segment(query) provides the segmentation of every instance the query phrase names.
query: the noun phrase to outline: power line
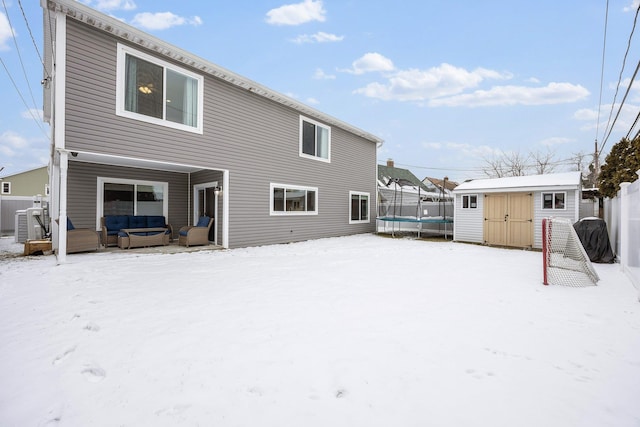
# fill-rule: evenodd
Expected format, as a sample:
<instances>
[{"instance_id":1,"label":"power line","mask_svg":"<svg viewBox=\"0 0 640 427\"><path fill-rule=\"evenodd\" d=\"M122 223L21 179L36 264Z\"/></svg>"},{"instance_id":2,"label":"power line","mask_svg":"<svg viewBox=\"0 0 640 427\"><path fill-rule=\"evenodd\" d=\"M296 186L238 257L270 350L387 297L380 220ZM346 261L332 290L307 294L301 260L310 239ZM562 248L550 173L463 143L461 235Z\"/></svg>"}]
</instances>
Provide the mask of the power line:
<instances>
[{"instance_id":1,"label":"power line","mask_svg":"<svg viewBox=\"0 0 640 427\"><path fill-rule=\"evenodd\" d=\"M606 44L607 34L608 18L609 0L607 0L606 4L605 19L604 28L603 47L602 51L601 72L600 80L599 101L597 118L596 127L596 148L597 146L597 141L599 134L600 115L601 111L602 101L603 86L604 76L605 60Z\"/></svg>"},{"instance_id":2,"label":"power line","mask_svg":"<svg viewBox=\"0 0 640 427\"><path fill-rule=\"evenodd\" d=\"M16 83L4 62L0 56L0 64L2 65L6 72L18 95L27 109L27 111L33 119L34 121L43 133L48 140L49 136L46 131L42 126L41 119L34 116L33 111L28 105L18 87Z\"/></svg>"},{"instance_id":3,"label":"power line","mask_svg":"<svg viewBox=\"0 0 640 427\"><path fill-rule=\"evenodd\" d=\"M444 167L440 167L424 166L404 164L400 163L395 163L399 166L402 166L408 168L422 169L433 170L450 171L463 172L484 172L487 168L482 166L466 168ZM551 166L574 165L577 157L570 157L572 158L567 158L549 162L548 164ZM528 163L523 165L524 167L528 168L532 168L538 165L534 163Z\"/></svg>"},{"instance_id":4,"label":"power line","mask_svg":"<svg viewBox=\"0 0 640 427\"><path fill-rule=\"evenodd\" d=\"M33 107L37 110L39 109L34 97L33 93L25 67L16 38L14 28L10 20L8 10L6 6L5 0L2 0L3 5L10 30L16 49L16 53L17 53L29 92L33 103Z\"/></svg>"},{"instance_id":5,"label":"power line","mask_svg":"<svg viewBox=\"0 0 640 427\"><path fill-rule=\"evenodd\" d=\"M634 131L633 130L640 120L640 112L639 112L634 121L631 127L625 137L627 139L629 139L630 134ZM640 133L640 130L639 131Z\"/></svg>"},{"instance_id":6,"label":"power line","mask_svg":"<svg viewBox=\"0 0 640 427\"><path fill-rule=\"evenodd\" d=\"M36 42L32 32L26 15L22 5L21 0L17 0L20 8L27 28L31 39L39 59L48 77L49 75L50 77L50 73L47 69Z\"/></svg>"},{"instance_id":7,"label":"power line","mask_svg":"<svg viewBox=\"0 0 640 427\"><path fill-rule=\"evenodd\" d=\"M639 61L632 77L626 91L622 101L621 102L617 113L614 119L614 121L599 151L602 152L603 149L610 135L614 125L618 118L622 110L625 101L632 87L639 70L640 70L640 61ZM640 11L640 6L639 9Z\"/></svg>"},{"instance_id":8,"label":"power line","mask_svg":"<svg viewBox=\"0 0 640 427\"><path fill-rule=\"evenodd\" d=\"M624 99L621 103L613 123L611 121L611 117L615 106L615 102L621 82L622 82L622 77L626 63L626 59L630 49L632 39L635 29L639 12L640 12L640 4L639 4L635 15L631 32L628 41L627 48L624 55L623 60L622 68L620 72L619 79L617 84L613 102L612 103L608 121L605 130L606 135L604 139L598 152L602 152L611 133L617 119L622 109L624 103ZM625 99L629 91L631 86L633 83L633 79L632 79L625 95ZM636 74L638 69L636 67ZM639 64L640 67L640 61ZM635 72L634 75L635 78Z\"/></svg>"}]
</instances>

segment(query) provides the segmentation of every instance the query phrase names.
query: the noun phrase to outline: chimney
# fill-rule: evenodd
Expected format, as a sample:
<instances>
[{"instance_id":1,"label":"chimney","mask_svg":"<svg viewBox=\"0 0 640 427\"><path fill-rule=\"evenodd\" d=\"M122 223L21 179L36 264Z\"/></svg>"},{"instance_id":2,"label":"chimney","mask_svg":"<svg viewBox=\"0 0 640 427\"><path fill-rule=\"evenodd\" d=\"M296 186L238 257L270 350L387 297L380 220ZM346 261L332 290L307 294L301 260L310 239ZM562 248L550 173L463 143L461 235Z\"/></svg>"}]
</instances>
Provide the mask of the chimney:
<instances>
[{"instance_id":1,"label":"chimney","mask_svg":"<svg viewBox=\"0 0 640 427\"><path fill-rule=\"evenodd\" d=\"M394 167L394 163L393 159L390 159L390 157L387 161L387 167L391 167L392 168Z\"/></svg>"}]
</instances>

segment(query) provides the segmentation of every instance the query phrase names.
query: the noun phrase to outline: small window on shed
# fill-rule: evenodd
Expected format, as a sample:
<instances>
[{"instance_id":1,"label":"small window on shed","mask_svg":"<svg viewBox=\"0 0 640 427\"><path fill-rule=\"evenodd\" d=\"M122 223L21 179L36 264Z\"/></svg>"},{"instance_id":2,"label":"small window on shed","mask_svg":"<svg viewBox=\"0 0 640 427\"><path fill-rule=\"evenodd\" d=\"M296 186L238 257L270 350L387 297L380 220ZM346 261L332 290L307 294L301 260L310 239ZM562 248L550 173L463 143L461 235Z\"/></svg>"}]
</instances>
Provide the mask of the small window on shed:
<instances>
[{"instance_id":1,"label":"small window on shed","mask_svg":"<svg viewBox=\"0 0 640 427\"><path fill-rule=\"evenodd\" d=\"M462 208L465 209L476 209L477 207L477 195L463 195L462 198Z\"/></svg>"},{"instance_id":2,"label":"small window on shed","mask_svg":"<svg viewBox=\"0 0 640 427\"><path fill-rule=\"evenodd\" d=\"M549 210L553 209L558 210L564 210L565 206L566 192L556 192L552 193L550 192L548 193L542 193L542 209Z\"/></svg>"}]
</instances>

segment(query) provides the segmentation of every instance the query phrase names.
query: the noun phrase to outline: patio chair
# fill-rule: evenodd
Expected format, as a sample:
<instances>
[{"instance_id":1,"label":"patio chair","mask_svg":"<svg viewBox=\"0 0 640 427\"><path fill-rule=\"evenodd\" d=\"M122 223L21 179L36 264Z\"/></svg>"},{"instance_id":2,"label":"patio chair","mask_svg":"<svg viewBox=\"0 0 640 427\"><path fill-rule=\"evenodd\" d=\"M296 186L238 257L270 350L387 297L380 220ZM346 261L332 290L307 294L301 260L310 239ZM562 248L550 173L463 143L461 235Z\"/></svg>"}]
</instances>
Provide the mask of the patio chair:
<instances>
[{"instance_id":1,"label":"patio chair","mask_svg":"<svg viewBox=\"0 0 640 427\"><path fill-rule=\"evenodd\" d=\"M98 232L88 228L75 228L70 219L67 217L67 254L91 251L97 251L100 245Z\"/></svg>"},{"instance_id":2,"label":"patio chair","mask_svg":"<svg viewBox=\"0 0 640 427\"><path fill-rule=\"evenodd\" d=\"M181 227L178 234L179 236L179 245L188 247L198 245L205 245L209 244L209 231L213 223L214 219L207 216L203 216L199 218L198 223L194 226L185 226Z\"/></svg>"}]
</instances>

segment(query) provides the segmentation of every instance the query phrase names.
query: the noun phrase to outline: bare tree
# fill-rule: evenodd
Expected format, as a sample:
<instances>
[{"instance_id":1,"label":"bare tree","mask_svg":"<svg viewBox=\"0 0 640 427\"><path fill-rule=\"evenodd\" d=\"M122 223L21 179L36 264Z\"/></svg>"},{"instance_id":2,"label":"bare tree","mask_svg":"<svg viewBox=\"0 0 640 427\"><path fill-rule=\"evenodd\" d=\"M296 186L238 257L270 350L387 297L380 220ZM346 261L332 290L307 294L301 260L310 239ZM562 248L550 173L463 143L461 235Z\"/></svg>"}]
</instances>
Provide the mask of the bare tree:
<instances>
[{"instance_id":1,"label":"bare tree","mask_svg":"<svg viewBox=\"0 0 640 427\"><path fill-rule=\"evenodd\" d=\"M585 167L584 162L586 155L585 153L581 151L582 152L573 153L573 161L575 165L576 169L573 170L584 172Z\"/></svg>"},{"instance_id":2,"label":"bare tree","mask_svg":"<svg viewBox=\"0 0 640 427\"><path fill-rule=\"evenodd\" d=\"M536 174L540 174L551 173L555 170L556 166L554 162L555 154L552 150L549 149L545 152L537 151L530 154L533 164Z\"/></svg>"},{"instance_id":3,"label":"bare tree","mask_svg":"<svg viewBox=\"0 0 640 427\"><path fill-rule=\"evenodd\" d=\"M527 170L529 167L528 162L531 156L530 154L523 155L519 150L515 152L503 153L504 161L507 171L507 176L522 176L526 175Z\"/></svg>"},{"instance_id":4,"label":"bare tree","mask_svg":"<svg viewBox=\"0 0 640 427\"><path fill-rule=\"evenodd\" d=\"M490 157L486 157L482 160L484 160L483 173L490 178L500 178L506 176L504 161L504 155L502 154L498 156L494 154Z\"/></svg>"}]
</instances>

